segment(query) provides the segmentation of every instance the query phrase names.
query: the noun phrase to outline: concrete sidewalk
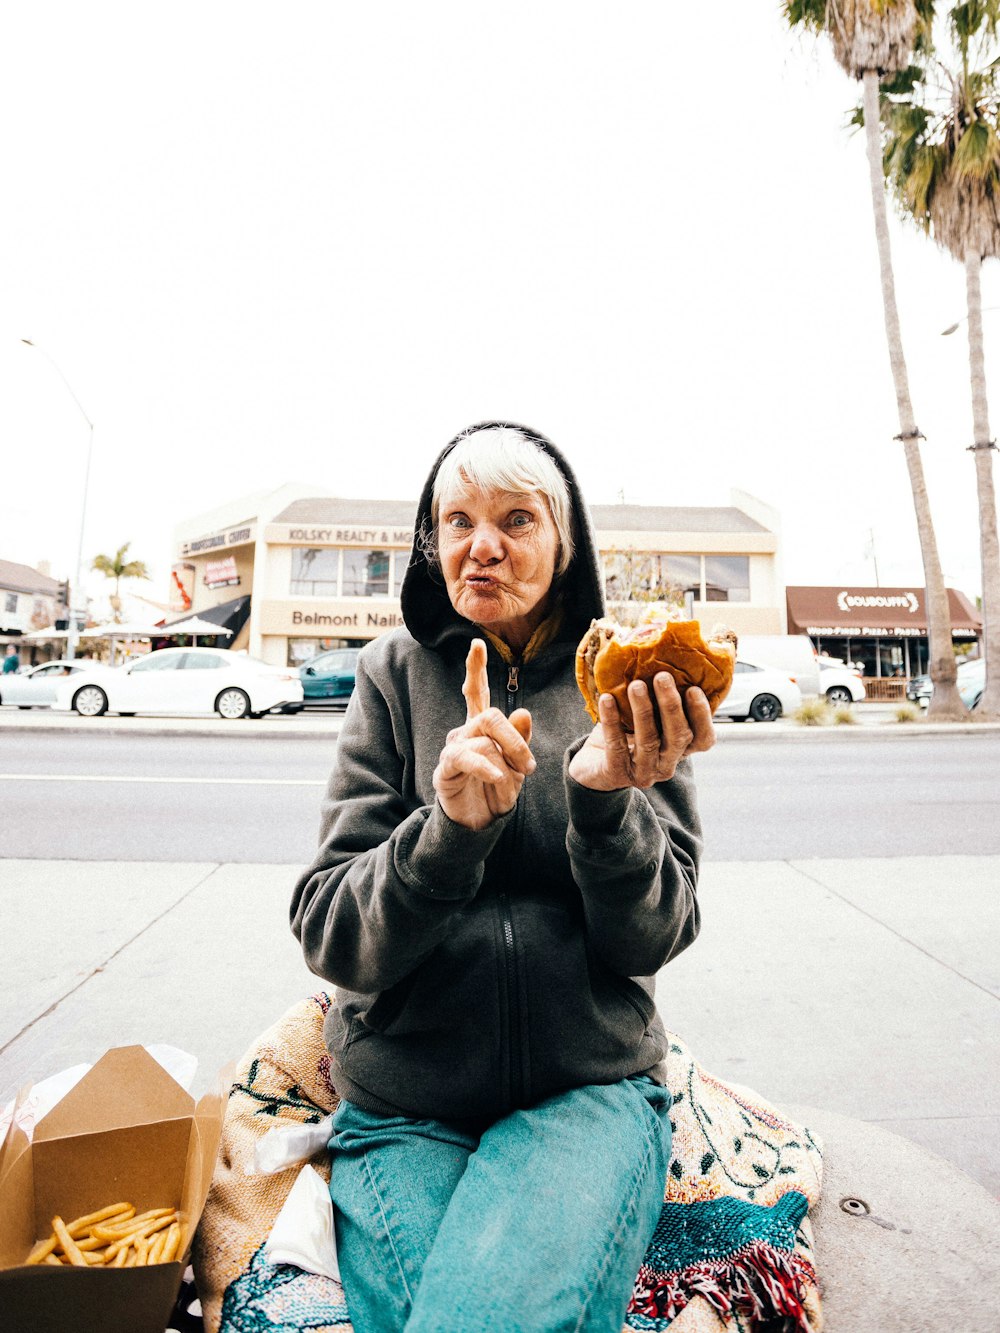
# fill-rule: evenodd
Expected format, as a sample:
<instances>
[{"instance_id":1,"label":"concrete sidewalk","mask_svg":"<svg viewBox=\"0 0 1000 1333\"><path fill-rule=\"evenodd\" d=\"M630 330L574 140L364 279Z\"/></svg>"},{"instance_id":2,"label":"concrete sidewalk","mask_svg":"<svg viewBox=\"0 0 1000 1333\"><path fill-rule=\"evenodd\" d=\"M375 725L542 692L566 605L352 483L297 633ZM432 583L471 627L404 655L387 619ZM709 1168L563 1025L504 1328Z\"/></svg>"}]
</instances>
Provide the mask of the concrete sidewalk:
<instances>
[{"instance_id":1,"label":"concrete sidewalk","mask_svg":"<svg viewBox=\"0 0 1000 1333\"><path fill-rule=\"evenodd\" d=\"M888 860L705 863L700 892L704 923L697 943L662 971L657 991L661 1013L713 1074L750 1085L775 1102L805 1103L883 1125L941 1154L1000 1196L1000 858L963 856ZM0 975L0 1101L22 1084L100 1054L108 1046L136 1041L173 1043L199 1057L201 1087L289 1005L322 984L307 971L286 921L295 866L74 862L0 861L0 909L5 926L5 964Z\"/></svg>"},{"instance_id":2,"label":"concrete sidewalk","mask_svg":"<svg viewBox=\"0 0 1000 1333\"><path fill-rule=\"evenodd\" d=\"M898 1200L872 1204L875 1226L858 1252L836 1230L859 1225L824 1197L824 1244L840 1278L839 1318L827 1332L993 1327L982 1300L1000 1288L995 1195L1000 1194L1000 895L1000 857L945 856L888 860L707 863L702 876L703 928L696 945L662 971L657 989L661 1012L712 1074L753 1088L780 1106L818 1108L807 1122L857 1149L829 1162L832 1191L857 1192L857 1175ZM295 866L6 861L0 863L0 906L5 924L5 965L0 976L0 1105L20 1086L129 1042L168 1042L198 1056L197 1093L210 1085L218 1066L240 1054L284 1009L322 984L308 973L286 923ZM888 1264L924 1271L937 1254L941 1281L959 1280L927 1322L914 1322L912 1308L868 1322L849 1270L868 1255L889 1286ZM890 1205L908 1222L885 1222ZM933 1236L914 1219L923 1207ZM968 1225L965 1250L953 1228Z\"/></svg>"}]
</instances>

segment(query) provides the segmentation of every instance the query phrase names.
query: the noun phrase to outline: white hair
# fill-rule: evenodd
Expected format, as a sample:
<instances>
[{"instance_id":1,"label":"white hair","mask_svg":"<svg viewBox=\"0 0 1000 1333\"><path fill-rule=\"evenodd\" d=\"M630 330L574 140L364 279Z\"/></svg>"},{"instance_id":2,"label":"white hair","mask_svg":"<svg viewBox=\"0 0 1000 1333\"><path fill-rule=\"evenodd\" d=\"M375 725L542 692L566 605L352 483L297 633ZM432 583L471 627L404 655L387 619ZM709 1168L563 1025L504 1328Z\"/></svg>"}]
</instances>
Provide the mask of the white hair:
<instances>
[{"instance_id":1,"label":"white hair","mask_svg":"<svg viewBox=\"0 0 1000 1333\"><path fill-rule=\"evenodd\" d=\"M431 517L434 533L433 547L436 554L436 538L441 497L463 483L485 492L539 493L548 501L559 539L559 551L555 571L557 577L563 575L570 565L575 549L573 531L573 507L567 480L551 456L530 438L512 426L491 426L464 436L446 456L436 475L432 494Z\"/></svg>"}]
</instances>

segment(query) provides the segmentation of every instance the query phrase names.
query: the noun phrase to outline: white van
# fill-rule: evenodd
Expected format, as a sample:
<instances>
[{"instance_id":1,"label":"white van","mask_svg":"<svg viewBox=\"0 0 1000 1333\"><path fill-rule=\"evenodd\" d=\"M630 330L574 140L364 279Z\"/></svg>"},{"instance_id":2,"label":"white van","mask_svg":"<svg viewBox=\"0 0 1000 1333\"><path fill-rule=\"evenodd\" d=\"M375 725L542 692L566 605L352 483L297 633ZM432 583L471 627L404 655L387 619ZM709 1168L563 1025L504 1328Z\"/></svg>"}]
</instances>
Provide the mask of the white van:
<instances>
[{"instance_id":1,"label":"white van","mask_svg":"<svg viewBox=\"0 0 1000 1333\"><path fill-rule=\"evenodd\" d=\"M759 665L773 667L787 674L794 679L803 696L819 695L820 691L820 672L811 640L805 635L739 635L737 656Z\"/></svg>"}]
</instances>

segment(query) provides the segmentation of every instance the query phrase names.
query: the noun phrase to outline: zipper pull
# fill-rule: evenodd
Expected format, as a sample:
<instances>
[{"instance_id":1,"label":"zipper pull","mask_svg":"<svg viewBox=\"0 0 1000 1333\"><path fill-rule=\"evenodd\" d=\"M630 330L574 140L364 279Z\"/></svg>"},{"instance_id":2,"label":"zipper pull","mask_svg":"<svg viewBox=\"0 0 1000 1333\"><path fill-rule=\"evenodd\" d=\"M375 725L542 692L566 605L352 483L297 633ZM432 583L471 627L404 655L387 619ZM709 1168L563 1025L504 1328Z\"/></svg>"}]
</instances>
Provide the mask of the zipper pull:
<instances>
[{"instance_id":1,"label":"zipper pull","mask_svg":"<svg viewBox=\"0 0 1000 1333\"><path fill-rule=\"evenodd\" d=\"M515 703L515 698L518 687L518 681L519 667L515 666L510 666L508 671L507 690L507 710L508 714L512 711Z\"/></svg>"}]
</instances>

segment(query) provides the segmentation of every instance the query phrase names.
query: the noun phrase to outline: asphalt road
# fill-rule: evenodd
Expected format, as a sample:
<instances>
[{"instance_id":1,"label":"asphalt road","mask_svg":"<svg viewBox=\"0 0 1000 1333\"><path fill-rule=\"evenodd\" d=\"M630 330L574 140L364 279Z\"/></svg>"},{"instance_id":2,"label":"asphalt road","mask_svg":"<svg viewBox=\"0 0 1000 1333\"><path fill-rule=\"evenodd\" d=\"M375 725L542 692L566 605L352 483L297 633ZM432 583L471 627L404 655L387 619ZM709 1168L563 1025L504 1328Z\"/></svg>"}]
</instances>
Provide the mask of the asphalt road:
<instances>
[{"instance_id":1,"label":"asphalt road","mask_svg":"<svg viewBox=\"0 0 1000 1333\"><path fill-rule=\"evenodd\" d=\"M315 848L321 795L335 750L335 737L266 735L251 737L116 735L7 731L0 742L0 858L305 864ZM880 857L958 853L1000 855L1000 734L854 739L844 735L726 740L695 760L708 858L721 861Z\"/></svg>"}]
</instances>

